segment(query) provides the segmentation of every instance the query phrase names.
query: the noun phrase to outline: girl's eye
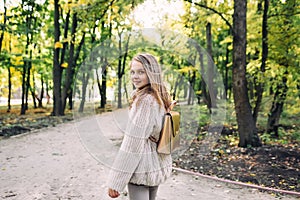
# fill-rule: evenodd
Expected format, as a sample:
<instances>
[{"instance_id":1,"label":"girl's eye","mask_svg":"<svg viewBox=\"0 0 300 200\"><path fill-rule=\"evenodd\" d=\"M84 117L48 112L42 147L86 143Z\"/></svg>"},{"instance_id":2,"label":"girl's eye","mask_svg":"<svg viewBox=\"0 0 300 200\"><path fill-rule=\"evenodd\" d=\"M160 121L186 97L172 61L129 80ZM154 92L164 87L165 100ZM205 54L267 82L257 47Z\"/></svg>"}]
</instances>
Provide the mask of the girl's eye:
<instances>
[{"instance_id":1,"label":"girl's eye","mask_svg":"<svg viewBox=\"0 0 300 200\"><path fill-rule=\"evenodd\" d=\"M144 71L140 71L134 72L136 71L130 71L130 75L135 75L133 74L142 75L146 72Z\"/></svg>"}]
</instances>

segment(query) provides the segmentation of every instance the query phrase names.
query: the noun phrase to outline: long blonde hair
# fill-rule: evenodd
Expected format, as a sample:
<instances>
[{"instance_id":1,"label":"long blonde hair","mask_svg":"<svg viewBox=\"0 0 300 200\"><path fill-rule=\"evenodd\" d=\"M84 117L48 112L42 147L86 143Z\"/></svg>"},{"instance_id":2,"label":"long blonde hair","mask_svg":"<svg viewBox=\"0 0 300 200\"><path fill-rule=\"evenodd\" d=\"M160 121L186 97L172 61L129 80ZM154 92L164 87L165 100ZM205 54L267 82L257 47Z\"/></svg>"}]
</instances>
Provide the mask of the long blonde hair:
<instances>
[{"instance_id":1,"label":"long blonde hair","mask_svg":"<svg viewBox=\"0 0 300 200\"><path fill-rule=\"evenodd\" d=\"M150 84L145 86L145 87L138 89L132 100L134 101L134 99L138 96L148 93L153 95L159 104L167 110L170 105L171 101L169 93L168 93L165 85L162 78L162 72L161 67L154 56L148 53L142 53L137 55L132 59L134 60L141 63L143 66L149 79Z\"/></svg>"}]
</instances>

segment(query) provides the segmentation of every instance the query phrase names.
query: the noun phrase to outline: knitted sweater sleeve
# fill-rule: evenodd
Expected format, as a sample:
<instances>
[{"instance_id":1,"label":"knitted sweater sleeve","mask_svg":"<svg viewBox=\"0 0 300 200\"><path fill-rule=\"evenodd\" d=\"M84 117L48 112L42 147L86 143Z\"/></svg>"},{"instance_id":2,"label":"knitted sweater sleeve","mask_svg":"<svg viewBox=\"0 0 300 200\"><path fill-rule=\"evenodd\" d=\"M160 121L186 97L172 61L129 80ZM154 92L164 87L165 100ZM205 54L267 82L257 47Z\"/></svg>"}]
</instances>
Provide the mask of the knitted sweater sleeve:
<instances>
[{"instance_id":1,"label":"knitted sweater sleeve","mask_svg":"<svg viewBox=\"0 0 300 200\"><path fill-rule=\"evenodd\" d=\"M156 115L158 114L156 107L159 107L158 103L154 103L155 101L153 96L148 94L141 98L138 104L133 103L132 107L129 113L129 118L122 144L113 164L112 168L110 171L108 183L108 187L120 192L124 190L125 186L128 184L144 153L146 153L145 150L146 143L152 132Z\"/></svg>"}]
</instances>

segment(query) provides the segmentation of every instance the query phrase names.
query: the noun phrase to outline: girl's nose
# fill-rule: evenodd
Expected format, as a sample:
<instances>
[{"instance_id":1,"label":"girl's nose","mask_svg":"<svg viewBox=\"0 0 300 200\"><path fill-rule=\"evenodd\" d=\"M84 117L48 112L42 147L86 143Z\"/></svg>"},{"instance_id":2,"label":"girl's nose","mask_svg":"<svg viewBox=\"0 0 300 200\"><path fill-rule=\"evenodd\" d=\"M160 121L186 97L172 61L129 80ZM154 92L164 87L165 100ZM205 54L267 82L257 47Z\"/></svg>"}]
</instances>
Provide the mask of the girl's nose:
<instances>
[{"instance_id":1,"label":"girl's nose","mask_svg":"<svg viewBox=\"0 0 300 200\"><path fill-rule=\"evenodd\" d=\"M139 77L137 73L133 73L135 74L132 74L132 79L137 79Z\"/></svg>"}]
</instances>

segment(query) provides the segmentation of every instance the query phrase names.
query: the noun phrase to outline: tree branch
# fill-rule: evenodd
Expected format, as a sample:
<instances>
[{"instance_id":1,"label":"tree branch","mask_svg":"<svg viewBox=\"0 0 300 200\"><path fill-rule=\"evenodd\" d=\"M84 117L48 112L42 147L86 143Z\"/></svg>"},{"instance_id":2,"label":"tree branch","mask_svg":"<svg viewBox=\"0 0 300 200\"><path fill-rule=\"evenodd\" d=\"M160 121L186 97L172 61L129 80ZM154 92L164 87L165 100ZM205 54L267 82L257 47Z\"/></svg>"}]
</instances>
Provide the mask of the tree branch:
<instances>
[{"instance_id":1,"label":"tree branch","mask_svg":"<svg viewBox=\"0 0 300 200\"><path fill-rule=\"evenodd\" d=\"M194 0L183 0L192 4L194 4L202 8L209 10L218 15L223 19L228 26L231 32L232 32L233 28L231 23L223 16L223 14L213 8L206 6L206 5L195 2L192 1Z\"/></svg>"}]
</instances>

